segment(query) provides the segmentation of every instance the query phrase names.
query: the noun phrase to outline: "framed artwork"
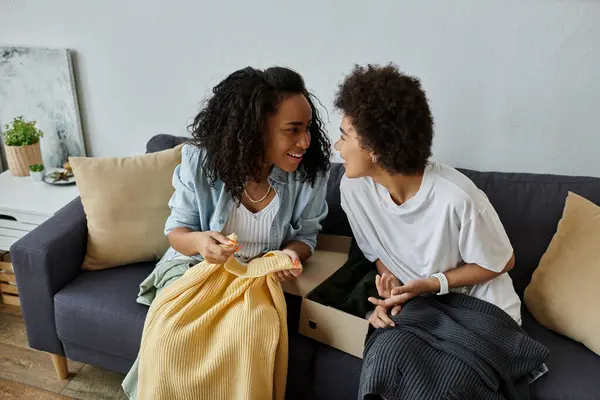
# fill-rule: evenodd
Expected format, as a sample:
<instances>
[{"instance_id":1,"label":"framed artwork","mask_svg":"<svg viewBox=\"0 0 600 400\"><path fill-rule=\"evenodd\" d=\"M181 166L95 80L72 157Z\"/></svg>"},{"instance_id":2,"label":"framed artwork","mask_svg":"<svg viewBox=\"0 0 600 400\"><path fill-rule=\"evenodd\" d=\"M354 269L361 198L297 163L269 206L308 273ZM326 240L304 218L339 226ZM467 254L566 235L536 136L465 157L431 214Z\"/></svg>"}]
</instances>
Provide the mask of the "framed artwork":
<instances>
[{"instance_id":1,"label":"framed artwork","mask_svg":"<svg viewBox=\"0 0 600 400\"><path fill-rule=\"evenodd\" d=\"M69 156L86 156L72 66L71 53L68 49L57 49L14 47L0 47L0 130L18 116L22 116L27 120L37 120L37 126L45 134L40 142L43 161L46 167L61 167L67 160Z\"/></svg>"}]
</instances>

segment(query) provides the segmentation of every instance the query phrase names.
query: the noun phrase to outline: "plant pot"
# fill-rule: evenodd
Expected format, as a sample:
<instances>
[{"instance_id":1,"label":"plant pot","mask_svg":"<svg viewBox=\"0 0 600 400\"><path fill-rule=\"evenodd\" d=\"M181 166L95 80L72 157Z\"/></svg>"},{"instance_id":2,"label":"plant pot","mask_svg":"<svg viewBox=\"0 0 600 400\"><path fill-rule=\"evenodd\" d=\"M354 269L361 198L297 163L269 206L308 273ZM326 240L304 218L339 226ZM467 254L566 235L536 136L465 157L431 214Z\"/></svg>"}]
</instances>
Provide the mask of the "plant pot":
<instances>
[{"instance_id":1,"label":"plant pot","mask_svg":"<svg viewBox=\"0 0 600 400\"><path fill-rule=\"evenodd\" d=\"M29 165L38 164L43 164L42 159L40 143L39 141L33 145L23 146L5 146L7 157L7 161L10 172L15 176L26 176L30 174Z\"/></svg>"},{"instance_id":2,"label":"plant pot","mask_svg":"<svg viewBox=\"0 0 600 400\"><path fill-rule=\"evenodd\" d=\"M44 171L34 172L35 171L30 171L30 177L35 181L42 181L45 175L45 169Z\"/></svg>"}]
</instances>

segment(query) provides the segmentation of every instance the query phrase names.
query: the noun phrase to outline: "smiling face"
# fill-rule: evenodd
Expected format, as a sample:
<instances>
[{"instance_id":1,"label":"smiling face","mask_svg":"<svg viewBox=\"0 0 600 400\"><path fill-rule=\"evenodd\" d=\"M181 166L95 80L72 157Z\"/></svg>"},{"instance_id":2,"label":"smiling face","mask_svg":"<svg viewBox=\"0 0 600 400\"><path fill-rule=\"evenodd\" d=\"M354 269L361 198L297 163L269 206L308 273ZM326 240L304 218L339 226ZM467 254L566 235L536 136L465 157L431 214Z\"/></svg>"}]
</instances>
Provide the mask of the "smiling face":
<instances>
[{"instance_id":1,"label":"smiling face","mask_svg":"<svg viewBox=\"0 0 600 400\"><path fill-rule=\"evenodd\" d=\"M366 176L370 176L376 171L376 165L373 161L374 158L371 152L366 150L361 147L358 135L349 117L344 116L342 120L340 128L341 136L334 146L344 161L346 171L345 173L348 178L356 178Z\"/></svg>"},{"instance_id":2,"label":"smiling face","mask_svg":"<svg viewBox=\"0 0 600 400\"><path fill-rule=\"evenodd\" d=\"M312 121L312 110L308 101L304 95L300 94L295 94L285 98L280 102L276 113L268 118L267 122L266 143L265 154L266 162L276 165L283 170L287 172L292 172L296 171L300 164L304 154L309 147L311 142L310 134L308 130Z\"/></svg>"}]
</instances>

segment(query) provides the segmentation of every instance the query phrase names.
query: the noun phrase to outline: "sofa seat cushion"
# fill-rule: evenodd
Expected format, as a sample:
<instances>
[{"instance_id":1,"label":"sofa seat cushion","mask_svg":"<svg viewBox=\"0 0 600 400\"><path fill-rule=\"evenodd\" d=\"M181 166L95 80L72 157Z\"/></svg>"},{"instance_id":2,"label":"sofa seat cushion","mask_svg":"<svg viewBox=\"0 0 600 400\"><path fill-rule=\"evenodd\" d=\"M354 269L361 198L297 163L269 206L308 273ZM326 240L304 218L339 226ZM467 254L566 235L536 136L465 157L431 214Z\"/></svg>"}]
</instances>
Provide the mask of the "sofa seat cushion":
<instances>
[{"instance_id":1,"label":"sofa seat cushion","mask_svg":"<svg viewBox=\"0 0 600 400\"><path fill-rule=\"evenodd\" d=\"M148 307L135 302L140 282L147 277L155 266L152 261L99 271L85 271L56 294L54 298L56 326L58 337L63 341L98 350L134 360L138 352Z\"/></svg>"},{"instance_id":2,"label":"sofa seat cushion","mask_svg":"<svg viewBox=\"0 0 600 400\"><path fill-rule=\"evenodd\" d=\"M598 374L600 370L600 357L581 344L557 333L551 331L538 324L531 314L523 308L523 327L532 337L548 347L551 356L545 361L550 371L531 385L531 398L543 400L550 399L573 399L588 400L597 399L600 392L600 380Z\"/></svg>"}]
</instances>

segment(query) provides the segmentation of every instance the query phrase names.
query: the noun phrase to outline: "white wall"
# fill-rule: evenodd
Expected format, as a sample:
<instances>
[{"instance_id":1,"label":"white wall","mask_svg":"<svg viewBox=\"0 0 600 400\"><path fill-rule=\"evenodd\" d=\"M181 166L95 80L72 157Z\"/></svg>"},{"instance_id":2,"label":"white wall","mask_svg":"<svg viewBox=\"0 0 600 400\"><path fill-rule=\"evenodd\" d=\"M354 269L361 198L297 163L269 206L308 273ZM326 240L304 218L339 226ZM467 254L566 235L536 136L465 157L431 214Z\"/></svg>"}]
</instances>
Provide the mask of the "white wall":
<instances>
[{"instance_id":1,"label":"white wall","mask_svg":"<svg viewBox=\"0 0 600 400\"><path fill-rule=\"evenodd\" d=\"M186 127L209 88L228 73L246 65L265 67L276 64L291 66L303 74L309 86L330 111L329 133L336 138L339 115L332 112L332 99L337 84L354 63L393 61L406 71L421 78L430 98L436 122L434 158L457 166L493 170L600 175L600 1L467 0L439 1L359 0L250 1L198 0L95 0L0 0L0 45L65 47L75 50L77 82L88 149L96 156L140 154L149 136L161 132L186 135Z\"/></svg>"}]
</instances>

